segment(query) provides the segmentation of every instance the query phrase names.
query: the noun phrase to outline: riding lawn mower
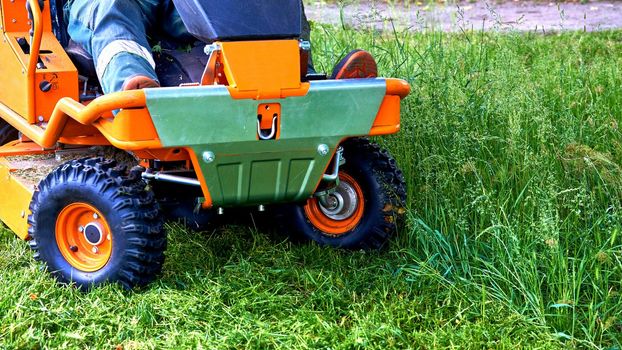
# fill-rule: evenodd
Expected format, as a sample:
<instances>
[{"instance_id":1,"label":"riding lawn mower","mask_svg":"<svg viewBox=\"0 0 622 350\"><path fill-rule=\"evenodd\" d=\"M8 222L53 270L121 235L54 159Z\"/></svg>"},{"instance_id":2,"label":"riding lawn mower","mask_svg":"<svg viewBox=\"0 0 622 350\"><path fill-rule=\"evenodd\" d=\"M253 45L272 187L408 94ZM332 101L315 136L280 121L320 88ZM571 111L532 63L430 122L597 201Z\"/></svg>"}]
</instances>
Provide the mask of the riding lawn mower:
<instances>
[{"instance_id":1,"label":"riding lawn mower","mask_svg":"<svg viewBox=\"0 0 622 350\"><path fill-rule=\"evenodd\" d=\"M0 208L0 219L33 249L34 254L61 283L73 283L82 290L106 283L119 283L127 288L146 285L157 277L163 265L167 240L162 222L173 212L186 207L188 217L222 212L231 208L255 208L279 212L279 225L290 234L324 245L348 249L377 249L384 245L395 230L406 192L403 175L390 155L366 137L393 134L400 130L400 101L410 93L410 87L403 79L332 79L308 72L309 43L300 40L301 14L300 0L246 1L175 0L175 4L189 32L201 43L198 49L162 54L157 69L162 87L102 94L90 55L69 39L63 17L64 0L0 0Z\"/></svg>"}]
</instances>

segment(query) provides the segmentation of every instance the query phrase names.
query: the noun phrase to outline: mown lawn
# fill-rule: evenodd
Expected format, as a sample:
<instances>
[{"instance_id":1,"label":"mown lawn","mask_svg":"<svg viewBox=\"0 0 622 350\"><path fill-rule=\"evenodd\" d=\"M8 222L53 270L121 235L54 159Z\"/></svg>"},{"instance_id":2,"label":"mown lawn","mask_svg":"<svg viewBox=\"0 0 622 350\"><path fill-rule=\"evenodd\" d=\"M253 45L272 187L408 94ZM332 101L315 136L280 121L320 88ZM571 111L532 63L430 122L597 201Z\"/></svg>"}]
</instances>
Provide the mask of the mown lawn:
<instances>
[{"instance_id":1,"label":"mown lawn","mask_svg":"<svg viewBox=\"0 0 622 350\"><path fill-rule=\"evenodd\" d=\"M32 258L27 246L4 228L0 234L0 348L101 348L105 349L222 348L379 348L564 348L568 347L620 349L622 345L622 136L618 125L622 120L622 31L549 35L506 33L380 33L316 26L313 35L317 65L328 72L339 56L356 47L368 48L377 56L383 75L407 78L413 85L413 93L404 103L403 133L378 141L390 149L404 170L409 188L408 210L399 236L383 252L347 252L288 242L283 234L269 228L229 226L198 234L171 223L168 255L162 278L145 290L129 292L113 285L84 294L70 287L57 286Z\"/></svg>"}]
</instances>

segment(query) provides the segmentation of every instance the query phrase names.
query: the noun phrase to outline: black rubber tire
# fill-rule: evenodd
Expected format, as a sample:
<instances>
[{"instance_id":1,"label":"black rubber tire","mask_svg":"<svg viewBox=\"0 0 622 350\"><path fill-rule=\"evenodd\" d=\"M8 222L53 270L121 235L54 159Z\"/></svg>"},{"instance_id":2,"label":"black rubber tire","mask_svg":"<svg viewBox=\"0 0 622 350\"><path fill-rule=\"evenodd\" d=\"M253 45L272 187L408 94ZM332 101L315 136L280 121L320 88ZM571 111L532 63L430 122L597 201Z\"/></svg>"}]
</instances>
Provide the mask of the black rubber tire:
<instances>
[{"instance_id":1,"label":"black rubber tire","mask_svg":"<svg viewBox=\"0 0 622 350\"><path fill-rule=\"evenodd\" d=\"M357 226L344 234L332 235L322 231L312 224L304 210L305 203L285 206L279 220L292 238L310 240L314 241L321 245L350 249L381 249L396 231L398 217L403 211L403 207L406 200L406 187L402 172L398 168L396 163L389 153L367 139L361 138L347 140L343 143L345 163L340 170L351 176L360 187L365 198L365 204L363 216Z\"/></svg>"},{"instance_id":2,"label":"black rubber tire","mask_svg":"<svg viewBox=\"0 0 622 350\"><path fill-rule=\"evenodd\" d=\"M4 120L0 118L0 146L5 144L11 141L17 140L19 136L18 130L14 128Z\"/></svg>"},{"instance_id":3,"label":"black rubber tire","mask_svg":"<svg viewBox=\"0 0 622 350\"><path fill-rule=\"evenodd\" d=\"M162 269L167 242L159 212L159 207L152 192L141 179L140 169L128 173L125 166L116 166L116 161L99 158L91 158L71 161L58 168L41 181L29 207L32 213L29 217L30 246L34 252L34 258L45 263L48 271L62 283L75 283L82 291L106 283L119 283L127 289L146 285L155 279ZM55 228L58 215L66 206L78 202L89 204L101 212L110 227L113 242L111 256L105 266L98 271L87 273L72 266L62 255L57 245Z\"/></svg>"}]
</instances>

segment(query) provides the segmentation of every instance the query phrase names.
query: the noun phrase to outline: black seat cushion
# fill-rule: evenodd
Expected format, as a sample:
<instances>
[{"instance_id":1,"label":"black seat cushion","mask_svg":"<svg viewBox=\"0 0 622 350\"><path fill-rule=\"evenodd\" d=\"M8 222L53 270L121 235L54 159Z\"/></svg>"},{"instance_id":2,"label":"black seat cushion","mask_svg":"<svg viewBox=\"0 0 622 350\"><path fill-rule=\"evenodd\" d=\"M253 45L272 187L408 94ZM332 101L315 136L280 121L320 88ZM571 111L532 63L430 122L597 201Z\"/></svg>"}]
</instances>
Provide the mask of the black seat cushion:
<instances>
[{"instance_id":1,"label":"black seat cushion","mask_svg":"<svg viewBox=\"0 0 622 350\"><path fill-rule=\"evenodd\" d=\"M156 64L156 72L162 86L179 86L180 84L195 83L200 82L202 77L203 72L207 64L208 56L203 52L204 44L198 43L190 51L170 50L164 50L160 53L156 53L154 57Z\"/></svg>"},{"instance_id":2,"label":"black seat cushion","mask_svg":"<svg viewBox=\"0 0 622 350\"><path fill-rule=\"evenodd\" d=\"M76 67L79 73L85 77L97 79L97 75L93 59L91 55L80 45L72 40L69 40L65 50L68 55Z\"/></svg>"}]
</instances>

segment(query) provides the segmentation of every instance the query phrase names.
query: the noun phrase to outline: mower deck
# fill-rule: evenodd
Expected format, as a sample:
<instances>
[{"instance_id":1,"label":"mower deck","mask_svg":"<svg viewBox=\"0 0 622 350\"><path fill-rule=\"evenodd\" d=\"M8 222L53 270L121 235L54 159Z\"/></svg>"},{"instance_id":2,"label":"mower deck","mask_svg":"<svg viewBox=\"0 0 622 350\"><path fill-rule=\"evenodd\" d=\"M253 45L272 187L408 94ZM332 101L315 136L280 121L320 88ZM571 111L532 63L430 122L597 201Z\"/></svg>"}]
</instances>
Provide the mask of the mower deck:
<instances>
[{"instance_id":1,"label":"mower deck","mask_svg":"<svg viewBox=\"0 0 622 350\"><path fill-rule=\"evenodd\" d=\"M38 184L55 169L67 162L76 159L104 156L110 158L119 159L121 163L125 163L123 157L128 158L132 156L126 155L122 156L118 152L102 147L79 148L55 151L41 151L37 154L14 155L21 144L10 144L0 147L0 189L0 201L7 204L0 206L0 219L22 239L28 239L28 217L30 213L29 206L34 192Z\"/></svg>"},{"instance_id":2,"label":"mower deck","mask_svg":"<svg viewBox=\"0 0 622 350\"><path fill-rule=\"evenodd\" d=\"M27 239L28 235L28 227L27 216L30 212L29 207L35 188L34 186L36 174L46 175L50 172L46 169L50 163L47 159L35 164L32 158L37 156L22 156L20 160L15 160L16 157L0 158L0 186L3 190L0 193L0 200L3 204L0 208L0 217L4 223L22 239Z\"/></svg>"}]
</instances>

